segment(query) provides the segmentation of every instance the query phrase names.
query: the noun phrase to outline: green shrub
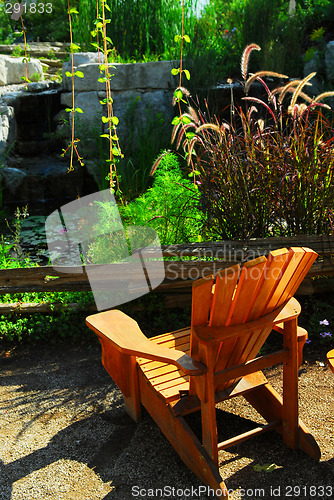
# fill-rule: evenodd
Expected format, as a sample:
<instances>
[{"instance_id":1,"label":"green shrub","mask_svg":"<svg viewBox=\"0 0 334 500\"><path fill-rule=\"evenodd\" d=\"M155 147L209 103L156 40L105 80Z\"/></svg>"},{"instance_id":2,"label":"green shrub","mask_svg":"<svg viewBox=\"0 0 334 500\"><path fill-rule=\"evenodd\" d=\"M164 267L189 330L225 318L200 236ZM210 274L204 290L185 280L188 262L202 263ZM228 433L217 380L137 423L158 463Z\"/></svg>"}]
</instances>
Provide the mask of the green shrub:
<instances>
[{"instance_id":1,"label":"green shrub","mask_svg":"<svg viewBox=\"0 0 334 500\"><path fill-rule=\"evenodd\" d=\"M52 345L57 343L62 340L67 340L74 343L90 340L91 335L85 325L85 319L87 311L83 302L81 310L70 310L66 305L62 310L48 314L39 313L31 314L22 314L18 311L8 314L0 316L0 342L20 342L24 343L47 342ZM69 293L63 292L62 296L66 304L70 303L74 297ZM3 300L14 302L20 298L16 295L6 296ZM30 301L39 302L43 301L35 294L29 294ZM53 296L49 294L51 299L56 300L60 299Z\"/></svg>"},{"instance_id":2,"label":"green shrub","mask_svg":"<svg viewBox=\"0 0 334 500\"><path fill-rule=\"evenodd\" d=\"M177 50L175 51L173 43L174 36L179 33L181 14L181 2L177 0L145 0L141 1L131 0L108 0L109 10L105 12L109 22L108 31L108 36L111 40L114 48L114 59L119 53L123 60L151 60L155 58L164 59L179 57ZM73 20L73 26L74 40L80 45L82 50L92 50L91 44L94 40L90 32L94 27L94 22L96 18L96 3L88 0L81 0L78 9L79 13ZM185 2L186 16L186 33L191 34L195 16L196 0L189 0Z\"/></svg>"},{"instance_id":3,"label":"green shrub","mask_svg":"<svg viewBox=\"0 0 334 500\"><path fill-rule=\"evenodd\" d=\"M194 62L186 64L189 68L193 67L194 84L198 77L195 72L200 72L205 83L205 72L211 84L216 73L215 81L225 78L237 78L239 74L238 65L238 57L242 52L243 48L249 44L255 43L262 47L262 51L254 55L253 67L255 71L260 69L275 70L299 78L303 73L303 55L310 44L309 37L314 29L324 26L326 35L333 33L333 15L334 3L330 0L296 0L296 8L294 12L289 13L289 0L211 0L205 8L201 16L195 23L193 44L189 49L189 60Z\"/></svg>"},{"instance_id":4,"label":"green shrub","mask_svg":"<svg viewBox=\"0 0 334 500\"><path fill-rule=\"evenodd\" d=\"M145 112L142 115L138 110L140 96L129 101L122 125L126 132L123 142L122 152L125 157L121 159L117 168L120 184L121 196L124 201L129 201L141 195L152 183L152 178L150 174L151 167L159 152L167 147L170 141L170 127L163 112L153 112L150 105L145 108Z\"/></svg>"},{"instance_id":5,"label":"green shrub","mask_svg":"<svg viewBox=\"0 0 334 500\"><path fill-rule=\"evenodd\" d=\"M176 123L173 136L177 138L177 145L184 144L189 162L193 157L197 169L201 196L201 206L206 218L206 235L218 239L261 237L279 235L316 234L330 234L333 230L334 190L333 120L325 117L321 110L325 107L327 112L329 107L320 101L334 94L330 91L312 99L302 92L313 75L281 85L274 90L270 90L264 80L265 76L283 78L278 74L263 71L248 78L248 60L252 50L261 48L253 44L244 51L242 63L246 104L243 109L231 109L232 123L220 123L216 120L208 121L205 115L191 109ZM248 96L249 87L256 80L262 83L267 95L267 101ZM185 132L192 138L187 144L183 142Z\"/></svg>"},{"instance_id":6,"label":"green shrub","mask_svg":"<svg viewBox=\"0 0 334 500\"><path fill-rule=\"evenodd\" d=\"M182 174L176 154L165 152L154 175L152 187L136 199L119 207L120 213L124 224L130 231L132 226L146 226L154 228L158 233L161 244L182 243L192 241L198 241L202 220L201 213L198 208L198 189L187 179ZM123 233L120 233L120 239L117 239L117 231L115 231L115 222L117 218L114 207L109 203L97 203L98 223L93 232L98 238L90 245L88 255L90 262L95 263L109 262L112 255L116 261L129 256L127 245L123 242ZM100 237L101 233L105 236Z\"/></svg>"},{"instance_id":7,"label":"green shrub","mask_svg":"<svg viewBox=\"0 0 334 500\"><path fill-rule=\"evenodd\" d=\"M153 186L138 198L121 208L121 215L126 225L147 225L157 230L161 244L183 243L191 241L198 241L202 224L202 215L198 208L198 188L189 180L184 178L176 155L170 152L165 152L162 157L158 166L154 173Z\"/></svg>"},{"instance_id":8,"label":"green shrub","mask_svg":"<svg viewBox=\"0 0 334 500\"><path fill-rule=\"evenodd\" d=\"M86 310L87 304L93 301L91 292L27 292L21 293L0 295L0 303L39 303L62 304L65 306L50 314L38 313L21 315L19 308L14 312L0 316L0 342L27 342L46 341L53 344L62 339L69 339L74 342L89 339L88 330L85 326L84 319L87 314ZM23 252L20 245L22 216L21 212L17 210L12 238L1 235L0 246L0 269L33 267L37 265L27 256ZM78 310L70 310L67 306L71 303L78 304Z\"/></svg>"}]
</instances>

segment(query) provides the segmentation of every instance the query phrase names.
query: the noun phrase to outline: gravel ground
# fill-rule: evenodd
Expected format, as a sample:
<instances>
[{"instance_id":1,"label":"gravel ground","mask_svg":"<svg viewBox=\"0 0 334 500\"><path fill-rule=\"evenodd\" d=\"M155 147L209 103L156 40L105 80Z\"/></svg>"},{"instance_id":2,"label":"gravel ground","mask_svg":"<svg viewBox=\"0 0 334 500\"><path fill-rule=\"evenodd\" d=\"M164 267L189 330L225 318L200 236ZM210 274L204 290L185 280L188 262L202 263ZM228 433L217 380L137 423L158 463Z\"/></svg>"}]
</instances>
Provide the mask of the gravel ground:
<instances>
[{"instance_id":1,"label":"gravel ground","mask_svg":"<svg viewBox=\"0 0 334 500\"><path fill-rule=\"evenodd\" d=\"M144 413L142 422L137 426L125 413L121 394L101 365L99 345L90 348L62 346L53 349L42 346L0 351L1 376L0 383L0 500L85 500L147 498L212 499L212 493L198 489L204 487L182 462L148 415ZM231 499L314 498L331 498L334 493L334 444L333 440L334 418L334 376L324 363L324 350L316 355L310 356L300 369L300 413L318 442L322 452L321 462L317 463L301 452L286 449L277 433L268 433L221 453L221 472L231 493ZM249 429L249 419L262 421L255 412L239 398L228 403L224 411L218 410L218 424L223 428L238 428L242 432ZM275 367L267 374L274 386L279 386L282 371ZM272 465L271 472L266 471L267 464ZM155 488L165 488L163 494ZM234 408L239 416L231 415ZM198 417L192 417L195 425Z\"/></svg>"}]
</instances>

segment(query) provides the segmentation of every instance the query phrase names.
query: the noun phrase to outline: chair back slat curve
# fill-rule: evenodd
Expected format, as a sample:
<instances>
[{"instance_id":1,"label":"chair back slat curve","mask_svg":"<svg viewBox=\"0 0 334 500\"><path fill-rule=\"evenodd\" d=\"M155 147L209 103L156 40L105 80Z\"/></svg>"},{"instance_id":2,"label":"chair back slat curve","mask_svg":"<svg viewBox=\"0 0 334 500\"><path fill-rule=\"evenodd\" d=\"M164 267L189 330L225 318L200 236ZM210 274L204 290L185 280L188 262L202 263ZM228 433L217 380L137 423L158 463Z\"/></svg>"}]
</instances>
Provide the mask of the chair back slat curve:
<instances>
[{"instance_id":1,"label":"chair back slat curve","mask_svg":"<svg viewBox=\"0 0 334 500\"><path fill-rule=\"evenodd\" d=\"M293 247L289 249L284 248L270 252L267 257L261 256L245 263L241 269L239 265L225 269L217 274L215 282L212 276L199 280L193 284L193 298L191 356L203 362L202 350L198 345L198 338L194 339L193 326L225 326L243 324L260 318L278 308L293 296L312 265L317 256L316 252L307 248ZM214 359L205 361L212 364L211 371L218 372L242 364L256 357L271 331L272 327L267 327L223 341L216 347ZM219 386L217 390L225 389Z\"/></svg>"}]
</instances>

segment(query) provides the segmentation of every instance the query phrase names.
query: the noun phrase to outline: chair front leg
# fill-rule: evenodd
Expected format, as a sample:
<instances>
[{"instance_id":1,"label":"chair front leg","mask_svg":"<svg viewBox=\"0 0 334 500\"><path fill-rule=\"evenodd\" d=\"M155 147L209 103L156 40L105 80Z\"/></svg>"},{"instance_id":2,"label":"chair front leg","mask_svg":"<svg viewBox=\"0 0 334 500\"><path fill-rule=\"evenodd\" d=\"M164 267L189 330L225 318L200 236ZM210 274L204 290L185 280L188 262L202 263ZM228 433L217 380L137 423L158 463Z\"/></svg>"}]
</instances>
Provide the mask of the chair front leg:
<instances>
[{"instance_id":1,"label":"chair front leg","mask_svg":"<svg viewBox=\"0 0 334 500\"><path fill-rule=\"evenodd\" d=\"M207 452L210 456L214 464L218 466L218 446L217 433L216 412L215 403L214 380L213 374L206 374L206 391L205 398L201 402L202 435L202 439L203 445Z\"/></svg>"},{"instance_id":2,"label":"chair front leg","mask_svg":"<svg viewBox=\"0 0 334 500\"><path fill-rule=\"evenodd\" d=\"M201 414L202 436L202 442L203 446L215 465L218 466L217 427L216 420L215 397L213 379L213 374L207 373L203 376L193 377L196 393L201 403Z\"/></svg>"},{"instance_id":3,"label":"chair front leg","mask_svg":"<svg viewBox=\"0 0 334 500\"><path fill-rule=\"evenodd\" d=\"M102 364L124 395L125 408L130 417L136 422L139 422L141 418L141 408L138 381L137 364L136 357L124 354L117 350L109 340L99 335L99 339L102 347Z\"/></svg>"},{"instance_id":4,"label":"chair front leg","mask_svg":"<svg viewBox=\"0 0 334 500\"><path fill-rule=\"evenodd\" d=\"M285 322L283 336L284 334L283 346L289 350L289 356L287 361L283 365L283 410L282 433L284 442L290 447L295 449L299 446L298 421L298 357L297 334L297 318Z\"/></svg>"}]
</instances>

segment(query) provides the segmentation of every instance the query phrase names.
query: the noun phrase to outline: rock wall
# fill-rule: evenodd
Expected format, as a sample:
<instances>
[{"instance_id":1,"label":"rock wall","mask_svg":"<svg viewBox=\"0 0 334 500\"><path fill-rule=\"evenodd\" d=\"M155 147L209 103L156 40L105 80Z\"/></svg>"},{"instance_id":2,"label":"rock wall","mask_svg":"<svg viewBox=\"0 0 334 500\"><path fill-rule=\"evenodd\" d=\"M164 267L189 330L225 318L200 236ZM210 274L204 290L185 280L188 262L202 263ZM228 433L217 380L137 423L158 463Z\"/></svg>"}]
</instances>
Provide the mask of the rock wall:
<instances>
[{"instance_id":1,"label":"rock wall","mask_svg":"<svg viewBox=\"0 0 334 500\"><path fill-rule=\"evenodd\" d=\"M123 64L114 63L110 69L113 76L110 81L113 101L113 113L119 120L119 125L117 131L122 143L129 137L129 112L132 111L135 120L139 120L143 128L148 119L154 120L157 115L163 115L166 125L170 125L173 115L172 98L174 89L177 85L177 79L171 75L171 69L178 66L178 62L172 61ZM84 75L83 79L75 76L74 80L75 98L75 107L81 108L83 114L76 113L76 124L80 137L83 156L95 156L93 133L90 138L90 132L94 127L104 133L101 117L106 114L106 106L100 103L106 96L105 83L98 81L104 76L99 69L98 55L94 53L76 53L74 57L74 72L80 70ZM72 78L66 76L66 72L72 72L71 65L69 61L63 65L63 86L64 92L61 98L61 102L64 106L72 108ZM85 136L83 142L82 135L83 131Z\"/></svg>"},{"instance_id":2,"label":"rock wall","mask_svg":"<svg viewBox=\"0 0 334 500\"><path fill-rule=\"evenodd\" d=\"M26 65L22 57L13 57L0 54L0 162L3 161L4 150L16 139L16 122L14 114L14 108L5 101L1 96L7 92L15 91L13 85L18 84L23 84L22 80L25 76L26 69ZM37 79L43 80L43 69L39 60L35 59L31 59L27 64L27 76L29 80L36 78Z\"/></svg>"},{"instance_id":3,"label":"rock wall","mask_svg":"<svg viewBox=\"0 0 334 500\"><path fill-rule=\"evenodd\" d=\"M2 201L7 206L19 204L27 204L31 207L34 203L48 207L50 203L60 204L73 199L84 194L83 186L84 178L82 168L68 174L68 159L59 158L64 145L55 134L56 124L53 119L60 111L60 86L54 82L43 81L28 84L26 89L24 85L13 85L0 88L3 92L0 99L0 187L2 194Z\"/></svg>"},{"instance_id":4,"label":"rock wall","mask_svg":"<svg viewBox=\"0 0 334 500\"><path fill-rule=\"evenodd\" d=\"M310 95L315 95L319 94L324 91L324 82L326 87L333 87L334 81L334 41L330 41L327 45L324 51L320 50L314 52L312 59L305 63L304 68L304 77L308 76L310 73L314 72L318 73L309 82L313 85L309 90ZM305 88L306 92L309 89ZM333 106L333 99L332 104Z\"/></svg>"},{"instance_id":5,"label":"rock wall","mask_svg":"<svg viewBox=\"0 0 334 500\"><path fill-rule=\"evenodd\" d=\"M22 57L13 57L4 55L0 55L0 86L14 84L18 83L22 83L22 79L25 75L26 65ZM37 59L31 59L27 64L27 76L29 80L37 79L42 81L43 77L43 70L41 62Z\"/></svg>"},{"instance_id":6,"label":"rock wall","mask_svg":"<svg viewBox=\"0 0 334 500\"><path fill-rule=\"evenodd\" d=\"M16 136L16 121L14 115L14 108L5 104L0 104L0 167L4 160L6 147L14 141Z\"/></svg>"}]
</instances>

